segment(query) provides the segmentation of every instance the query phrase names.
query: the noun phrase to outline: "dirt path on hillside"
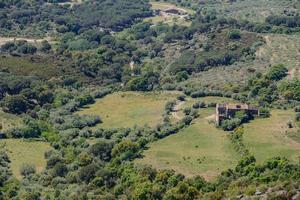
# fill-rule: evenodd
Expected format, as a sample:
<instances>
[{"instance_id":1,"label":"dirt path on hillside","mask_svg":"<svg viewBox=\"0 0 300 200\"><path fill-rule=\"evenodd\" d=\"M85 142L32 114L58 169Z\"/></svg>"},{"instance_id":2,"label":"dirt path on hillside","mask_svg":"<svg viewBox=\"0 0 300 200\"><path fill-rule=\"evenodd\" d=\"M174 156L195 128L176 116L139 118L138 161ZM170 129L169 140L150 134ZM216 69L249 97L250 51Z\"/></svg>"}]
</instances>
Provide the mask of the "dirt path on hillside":
<instances>
[{"instance_id":1,"label":"dirt path on hillside","mask_svg":"<svg viewBox=\"0 0 300 200\"><path fill-rule=\"evenodd\" d=\"M290 70L288 74L289 74L288 78L291 79L295 78L300 77L300 72L298 68L294 68Z\"/></svg>"},{"instance_id":2,"label":"dirt path on hillside","mask_svg":"<svg viewBox=\"0 0 300 200\"><path fill-rule=\"evenodd\" d=\"M34 43L32 44L40 43L44 40L47 40L48 42L52 40L50 39L52 38L48 37L41 39L24 38L19 37L0 37L0 45L2 45L8 42L18 41L23 40L27 41L29 43Z\"/></svg>"},{"instance_id":3,"label":"dirt path on hillside","mask_svg":"<svg viewBox=\"0 0 300 200\"><path fill-rule=\"evenodd\" d=\"M213 120L215 119L216 115L214 114L211 115L204 118L208 120L208 121Z\"/></svg>"},{"instance_id":4,"label":"dirt path on hillside","mask_svg":"<svg viewBox=\"0 0 300 200\"><path fill-rule=\"evenodd\" d=\"M179 120L183 118L178 115L178 114L183 104L184 106L185 102L186 101L177 101L176 105L174 107L172 112L171 113L171 114L174 118Z\"/></svg>"},{"instance_id":5,"label":"dirt path on hillside","mask_svg":"<svg viewBox=\"0 0 300 200\"><path fill-rule=\"evenodd\" d=\"M64 6L65 5L71 5L72 8L74 5L78 5L83 3L85 1L81 0L71 0L70 2L56 3L56 4ZM46 3L49 4L54 4L52 3Z\"/></svg>"},{"instance_id":6,"label":"dirt path on hillside","mask_svg":"<svg viewBox=\"0 0 300 200\"><path fill-rule=\"evenodd\" d=\"M134 63L135 65L134 61L132 61L130 62L131 76L132 76L136 75L134 73Z\"/></svg>"}]
</instances>

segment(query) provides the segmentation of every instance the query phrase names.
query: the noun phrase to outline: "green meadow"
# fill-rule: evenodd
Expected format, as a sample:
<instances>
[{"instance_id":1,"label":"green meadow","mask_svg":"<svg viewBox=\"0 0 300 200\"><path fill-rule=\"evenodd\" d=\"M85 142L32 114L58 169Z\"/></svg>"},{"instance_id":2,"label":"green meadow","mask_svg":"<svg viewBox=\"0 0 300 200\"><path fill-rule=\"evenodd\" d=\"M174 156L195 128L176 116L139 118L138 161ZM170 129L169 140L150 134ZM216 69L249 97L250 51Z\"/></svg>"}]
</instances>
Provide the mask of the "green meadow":
<instances>
[{"instance_id":1,"label":"green meadow","mask_svg":"<svg viewBox=\"0 0 300 200\"><path fill-rule=\"evenodd\" d=\"M52 148L50 146L48 143L40 141L36 141L17 139L6 139L4 140L0 140L0 147L5 149L8 154L9 158L11 162L11 168L13 173L15 177L20 178L21 178L20 169L21 165L27 163L25 164L30 164L35 166L37 172L41 172L45 167L46 165L46 161L44 157L44 153Z\"/></svg>"},{"instance_id":2,"label":"green meadow","mask_svg":"<svg viewBox=\"0 0 300 200\"><path fill-rule=\"evenodd\" d=\"M103 122L99 127L107 128L126 127L132 127L136 125L142 126L146 124L150 126L154 126L161 122L162 122L162 116L164 112L164 108L167 101L175 99L178 93L168 92L153 92L149 93L127 92L119 92L107 96L103 98L98 100L92 105L81 110L78 114L96 115L100 116Z\"/></svg>"}]
</instances>

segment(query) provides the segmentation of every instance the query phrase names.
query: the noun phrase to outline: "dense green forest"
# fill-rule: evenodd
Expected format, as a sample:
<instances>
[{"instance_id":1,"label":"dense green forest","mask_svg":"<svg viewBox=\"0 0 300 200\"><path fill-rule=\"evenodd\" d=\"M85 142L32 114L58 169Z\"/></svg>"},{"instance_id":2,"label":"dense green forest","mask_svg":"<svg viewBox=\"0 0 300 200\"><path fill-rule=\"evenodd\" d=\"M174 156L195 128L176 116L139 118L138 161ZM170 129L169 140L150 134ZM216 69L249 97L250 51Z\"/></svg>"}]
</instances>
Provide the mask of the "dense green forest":
<instances>
[{"instance_id":1,"label":"dense green forest","mask_svg":"<svg viewBox=\"0 0 300 200\"><path fill-rule=\"evenodd\" d=\"M268 13L258 20L253 16L261 11L249 7L251 0L219 1L170 0L154 2L162 3L162 7L171 3L173 9L190 9L194 11L182 16L175 14L162 14L152 9L150 0L95 0L77 1L55 0L0 0L0 196L0 200L13 199L153 199L177 200L205 199L300 199L300 161L291 160L279 154L262 162L255 156L246 139L246 126L256 120L270 119L274 110L290 111L293 115L286 124L280 125L288 128L282 132L292 143L298 152L300 133L300 103L299 59L295 56L295 63L276 62L278 57L284 61L286 54L296 55L288 48L300 45L289 37L299 37L300 30L299 1L287 1L261 0L262 8L275 9L274 13ZM223 131L238 159L234 166L219 173L211 180L199 175L193 176L183 175L173 168L157 169L150 165L137 165L136 160L141 159L152 143L180 134L199 122L199 120L209 120L209 126L216 130ZM154 126L139 124L132 127L119 127L107 128L100 126L113 118L108 114L80 114L81 111L115 93L125 99L128 91L147 96L157 92L174 99L167 99L161 114L154 113L162 121ZM20 141L29 142L41 141L51 145L51 149L41 153L45 160L45 166L40 169L31 163L23 163L19 169L20 177L13 173L14 162L12 150L7 150L8 141ZM236 102L256 105L261 114L259 119L255 119L243 112L237 112L233 118L225 120L217 128L207 115L217 104L217 97ZM275 36L287 38L292 42L286 48L283 42L269 54L267 47L274 45L271 40ZM170 23L167 18L158 23L144 20L153 17L171 16L179 17ZM237 10L248 6L249 14L247 20ZM180 17L185 17L190 23L186 26L177 22ZM118 105L113 103L111 108L103 103L102 108L113 111ZM200 99L205 97L216 98L208 104ZM178 105L188 105L181 110ZM184 162L188 163L188 159L183 155ZM174 93L164 94L166 90ZM183 116L178 116L179 109Z\"/></svg>"}]
</instances>

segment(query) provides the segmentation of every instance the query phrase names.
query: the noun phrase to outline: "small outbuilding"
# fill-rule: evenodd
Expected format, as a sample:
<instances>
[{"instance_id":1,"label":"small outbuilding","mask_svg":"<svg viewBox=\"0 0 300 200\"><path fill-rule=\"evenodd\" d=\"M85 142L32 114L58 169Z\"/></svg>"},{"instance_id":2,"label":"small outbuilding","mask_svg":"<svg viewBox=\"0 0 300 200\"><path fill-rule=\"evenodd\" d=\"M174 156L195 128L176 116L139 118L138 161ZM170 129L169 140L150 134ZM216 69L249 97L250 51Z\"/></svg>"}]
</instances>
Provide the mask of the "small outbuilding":
<instances>
[{"instance_id":1,"label":"small outbuilding","mask_svg":"<svg viewBox=\"0 0 300 200\"><path fill-rule=\"evenodd\" d=\"M255 116L259 116L259 110L257 107L247 104L239 104L229 103L226 103L222 104L216 104L216 123L217 125L221 125L221 122L224 120L234 118L236 112L240 111L244 111L247 115L254 117Z\"/></svg>"}]
</instances>

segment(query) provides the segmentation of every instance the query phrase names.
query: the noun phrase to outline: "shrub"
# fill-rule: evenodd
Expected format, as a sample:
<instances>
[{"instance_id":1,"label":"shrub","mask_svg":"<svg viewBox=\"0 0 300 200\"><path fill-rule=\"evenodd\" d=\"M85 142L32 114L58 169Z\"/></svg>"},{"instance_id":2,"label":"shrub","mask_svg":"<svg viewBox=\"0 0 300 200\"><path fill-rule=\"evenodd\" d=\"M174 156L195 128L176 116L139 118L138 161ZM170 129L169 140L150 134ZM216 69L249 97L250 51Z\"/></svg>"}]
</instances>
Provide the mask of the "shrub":
<instances>
[{"instance_id":1,"label":"shrub","mask_svg":"<svg viewBox=\"0 0 300 200\"><path fill-rule=\"evenodd\" d=\"M295 119L297 120L295 121L300 121L300 113L297 113Z\"/></svg>"},{"instance_id":2,"label":"shrub","mask_svg":"<svg viewBox=\"0 0 300 200\"><path fill-rule=\"evenodd\" d=\"M185 116L182 120L182 122L186 125L190 125L193 119L191 116Z\"/></svg>"},{"instance_id":3,"label":"shrub","mask_svg":"<svg viewBox=\"0 0 300 200\"><path fill-rule=\"evenodd\" d=\"M109 143L104 141L101 141L97 142L98 143L92 145L89 150L90 153L104 161L106 161L110 160L111 156L111 153L112 147L111 143Z\"/></svg>"},{"instance_id":4,"label":"shrub","mask_svg":"<svg viewBox=\"0 0 300 200\"><path fill-rule=\"evenodd\" d=\"M107 95L112 92L111 89L107 88L106 89L102 89L104 90L97 91L93 94L94 98L101 98Z\"/></svg>"},{"instance_id":5,"label":"shrub","mask_svg":"<svg viewBox=\"0 0 300 200\"><path fill-rule=\"evenodd\" d=\"M194 104L193 105L192 107L196 109L201 108L205 108L206 106L207 105L203 102L198 102Z\"/></svg>"},{"instance_id":6,"label":"shrub","mask_svg":"<svg viewBox=\"0 0 300 200\"><path fill-rule=\"evenodd\" d=\"M265 108L260 108L259 113L260 113L260 117L266 118L270 117L270 110L269 109L264 107Z\"/></svg>"},{"instance_id":7,"label":"shrub","mask_svg":"<svg viewBox=\"0 0 300 200\"><path fill-rule=\"evenodd\" d=\"M193 98L203 97L207 96L205 92L203 91L194 91L196 92L192 92L190 96Z\"/></svg>"},{"instance_id":8,"label":"shrub","mask_svg":"<svg viewBox=\"0 0 300 200\"><path fill-rule=\"evenodd\" d=\"M295 113L296 112L300 112L300 106L298 106L294 108Z\"/></svg>"},{"instance_id":9,"label":"shrub","mask_svg":"<svg viewBox=\"0 0 300 200\"><path fill-rule=\"evenodd\" d=\"M195 118L199 117L199 115L198 110L192 109L191 114L190 112L190 116L194 117Z\"/></svg>"},{"instance_id":10,"label":"shrub","mask_svg":"<svg viewBox=\"0 0 300 200\"><path fill-rule=\"evenodd\" d=\"M16 114L20 114L26 112L30 105L29 104L27 101L27 99L22 95L15 95L13 96L9 96L4 99L4 106L7 111Z\"/></svg>"},{"instance_id":11,"label":"shrub","mask_svg":"<svg viewBox=\"0 0 300 200\"><path fill-rule=\"evenodd\" d=\"M284 65L280 64L279 65L275 65L270 68L267 73L265 77L270 80L274 80L276 81L280 80L286 76L287 76L288 69L287 71L287 69Z\"/></svg>"},{"instance_id":12,"label":"shrub","mask_svg":"<svg viewBox=\"0 0 300 200\"><path fill-rule=\"evenodd\" d=\"M180 101L185 101L185 95L180 95L176 98Z\"/></svg>"},{"instance_id":13,"label":"shrub","mask_svg":"<svg viewBox=\"0 0 300 200\"><path fill-rule=\"evenodd\" d=\"M179 82L189 79L187 78L189 77L187 72L185 71L179 71L181 72L177 72L176 75L176 80Z\"/></svg>"},{"instance_id":14,"label":"shrub","mask_svg":"<svg viewBox=\"0 0 300 200\"><path fill-rule=\"evenodd\" d=\"M235 118L236 118L240 119L242 123L248 122L250 119L250 115L249 117L245 111L239 111L235 113Z\"/></svg>"},{"instance_id":15,"label":"shrub","mask_svg":"<svg viewBox=\"0 0 300 200\"><path fill-rule=\"evenodd\" d=\"M57 163L53 168L52 171L52 175L53 177L57 177L58 176L63 177L67 174L68 170L65 164L61 163Z\"/></svg>"},{"instance_id":16,"label":"shrub","mask_svg":"<svg viewBox=\"0 0 300 200\"><path fill-rule=\"evenodd\" d=\"M168 101L165 106L165 111L168 113L172 111L174 106L175 106L176 102L174 101Z\"/></svg>"},{"instance_id":17,"label":"shrub","mask_svg":"<svg viewBox=\"0 0 300 200\"><path fill-rule=\"evenodd\" d=\"M227 131L231 131L238 127L241 123L241 120L237 118L234 118L230 119L222 121L221 128L222 126L223 130Z\"/></svg>"},{"instance_id":18,"label":"shrub","mask_svg":"<svg viewBox=\"0 0 300 200\"><path fill-rule=\"evenodd\" d=\"M20 174L25 177L29 176L30 174L34 174L36 171L36 169L34 165L28 164L22 164L20 170Z\"/></svg>"},{"instance_id":19,"label":"shrub","mask_svg":"<svg viewBox=\"0 0 300 200\"><path fill-rule=\"evenodd\" d=\"M95 102L94 98L90 95L84 95L80 97L76 100L79 102L79 106L81 107L85 105L91 104Z\"/></svg>"},{"instance_id":20,"label":"shrub","mask_svg":"<svg viewBox=\"0 0 300 200\"><path fill-rule=\"evenodd\" d=\"M80 180L88 183L89 182L93 179L94 179L97 171L99 167L100 166L94 163L89 165L88 165L81 168L78 174L78 176Z\"/></svg>"},{"instance_id":21,"label":"shrub","mask_svg":"<svg viewBox=\"0 0 300 200\"><path fill-rule=\"evenodd\" d=\"M115 157L119 156L124 160L129 160L134 157L135 153L137 153L139 149L138 144L129 140L125 140L116 145L112 150L112 156Z\"/></svg>"},{"instance_id":22,"label":"shrub","mask_svg":"<svg viewBox=\"0 0 300 200\"><path fill-rule=\"evenodd\" d=\"M228 38L231 39L240 39L241 38L241 34L240 31L236 30L232 30L234 31L230 31L228 34Z\"/></svg>"},{"instance_id":23,"label":"shrub","mask_svg":"<svg viewBox=\"0 0 300 200\"><path fill-rule=\"evenodd\" d=\"M279 86L279 90L282 95L288 100L295 100L299 101L300 99L300 80L298 79L295 79L291 80L287 80L282 82Z\"/></svg>"},{"instance_id":24,"label":"shrub","mask_svg":"<svg viewBox=\"0 0 300 200\"><path fill-rule=\"evenodd\" d=\"M185 107L183 111L185 115L189 115L191 112L191 108L187 107L186 109Z\"/></svg>"}]
</instances>

